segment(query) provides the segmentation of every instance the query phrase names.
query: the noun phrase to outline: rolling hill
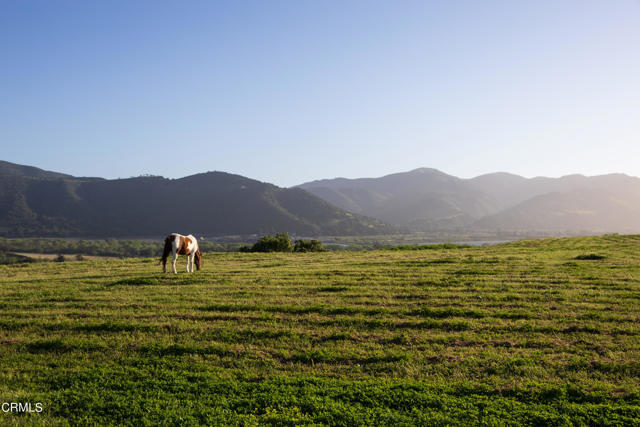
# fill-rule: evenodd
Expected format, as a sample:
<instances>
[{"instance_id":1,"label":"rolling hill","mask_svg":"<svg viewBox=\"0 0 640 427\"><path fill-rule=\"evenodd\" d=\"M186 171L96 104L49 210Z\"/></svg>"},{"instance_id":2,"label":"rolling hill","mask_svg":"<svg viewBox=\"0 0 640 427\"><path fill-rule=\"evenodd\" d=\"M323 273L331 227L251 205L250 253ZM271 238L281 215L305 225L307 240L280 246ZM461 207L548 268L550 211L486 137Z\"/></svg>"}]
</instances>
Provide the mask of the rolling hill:
<instances>
[{"instance_id":1,"label":"rolling hill","mask_svg":"<svg viewBox=\"0 0 640 427\"><path fill-rule=\"evenodd\" d=\"M389 233L398 229L380 221L347 212L299 188L287 189L241 176L222 172L209 172L176 179L151 176L113 180L75 177L2 161L0 165L0 235L7 236L146 237L158 237L174 231L182 231L206 236L267 233L282 231L307 235L351 235Z\"/></svg>"},{"instance_id":2,"label":"rolling hill","mask_svg":"<svg viewBox=\"0 0 640 427\"><path fill-rule=\"evenodd\" d=\"M319 180L303 184L299 186L343 209L395 224L409 226L412 230L427 231L441 230L544 232L552 233L601 232L640 232L640 179L622 174L613 174L589 177L581 175L570 175L559 178L540 177L529 179L509 173L492 173L469 179L461 179L433 169L420 168L409 172L389 175L380 178Z\"/></svg>"},{"instance_id":3,"label":"rolling hill","mask_svg":"<svg viewBox=\"0 0 640 427\"><path fill-rule=\"evenodd\" d=\"M405 173L393 174L378 178L320 180L300 185L300 187L320 197L341 208L360 214L378 218L389 223L405 225L417 229L437 229L470 224L475 220L493 212L492 208L493 200L486 194L469 186L465 181L434 169L421 168Z\"/></svg>"}]
</instances>

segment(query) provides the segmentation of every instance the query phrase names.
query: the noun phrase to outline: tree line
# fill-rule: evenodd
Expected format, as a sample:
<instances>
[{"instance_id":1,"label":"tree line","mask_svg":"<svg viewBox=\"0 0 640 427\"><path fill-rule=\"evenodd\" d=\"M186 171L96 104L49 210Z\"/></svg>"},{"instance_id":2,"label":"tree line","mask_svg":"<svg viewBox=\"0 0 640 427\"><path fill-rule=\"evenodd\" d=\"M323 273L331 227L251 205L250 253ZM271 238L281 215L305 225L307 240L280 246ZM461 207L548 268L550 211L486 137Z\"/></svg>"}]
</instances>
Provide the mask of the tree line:
<instances>
[{"instance_id":1,"label":"tree line","mask_svg":"<svg viewBox=\"0 0 640 427\"><path fill-rule=\"evenodd\" d=\"M0 261L17 261L20 257L10 253L15 252L46 254L58 254L62 255L79 254L94 256L132 257L153 257L162 255L164 241L122 240L112 238L100 240L85 240L42 238L0 238ZM320 241L299 239L292 242L287 232L274 235L265 235L249 247L236 242L218 243L203 241L198 242L202 252L230 252L234 251L249 252L316 252L327 250Z\"/></svg>"},{"instance_id":2,"label":"tree line","mask_svg":"<svg viewBox=\"0 0 640 427\"><path fill-rule=\"evenodd\" d=\"M95 256L134 257L153 257L162 255L164 241L121 240L112 238L101 240L82 240L39 238L0 238L0 253L17 252L48 254L81 254ZM199 243L202 252L217 252L236 251L242 245L238 243L216 243L203 241Z\"/></svg>"}]
</instances>

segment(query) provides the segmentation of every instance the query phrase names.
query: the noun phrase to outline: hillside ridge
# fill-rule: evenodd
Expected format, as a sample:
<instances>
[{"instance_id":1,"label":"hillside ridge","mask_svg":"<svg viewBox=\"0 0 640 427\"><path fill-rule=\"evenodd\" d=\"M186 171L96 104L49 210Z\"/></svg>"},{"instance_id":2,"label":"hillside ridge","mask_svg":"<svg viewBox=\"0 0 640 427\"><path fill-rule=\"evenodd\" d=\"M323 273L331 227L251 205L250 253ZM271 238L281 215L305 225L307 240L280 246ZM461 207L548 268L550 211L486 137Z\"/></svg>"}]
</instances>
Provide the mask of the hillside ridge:
<instances>
[{"instance_id":1,"label":"hillside ridge","mask_svg":"<svg viewBox=\"0 0 640 427\"><path fill-rule=\"evenodd\" d=\"M528 178L506 172L490 173L467 179L459 178L431 168L419 168L406 172L387 175L377 178L342 178L311 181L298 186L345 210L372 217L394 224L406 226L415 231L452 231L485 232L508 231L562 233L591 232L640 232L640 178L619 173L591 176L576 174L566 175L559 178L540 177Z\"/></svg>"},{"instance_id":2,"label":"hillside ridge","mask_svg":"<svg viewBox=\"0 0 640 427\"><path fill-rule=\"evenodd\" d=\"M3 162L0 184L0 235L11 237L35 236L70 237L158 237L170 232L183 230L202 236L263 234L285 231L309 236L322 235L371 235L396 232L397 228L378 220L347 212L304 190L283 188L242 176L218 171L201 173L175 179L154 176L114 179L76 177Z\"/></svg>"}]
</instances>

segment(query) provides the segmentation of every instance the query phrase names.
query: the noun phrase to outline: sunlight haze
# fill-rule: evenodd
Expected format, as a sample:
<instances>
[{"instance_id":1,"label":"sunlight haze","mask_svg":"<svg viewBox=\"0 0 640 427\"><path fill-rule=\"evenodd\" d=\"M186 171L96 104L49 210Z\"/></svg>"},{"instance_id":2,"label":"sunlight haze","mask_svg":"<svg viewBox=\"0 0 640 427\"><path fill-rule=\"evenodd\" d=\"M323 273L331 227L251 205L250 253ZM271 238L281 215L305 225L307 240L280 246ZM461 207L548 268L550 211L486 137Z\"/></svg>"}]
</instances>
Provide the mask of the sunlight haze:
<instances>
[{"instance_id":1,"label":"sunlight haze","mask_svg":"<svg viewBox=\"0 0 640 427\"><path fill-rule=\"evenodd\" d=\"M82 176L123 177L152 174L175 178L216 169L286 186L331 177L374 177L428 166L465 179L498 170L527 176L593 175L616 172L640 176L640 143L640 2L631 0L595 1L556 1L256 2L126 2L34 1L4 2L0 11L0 128L1 160Z\"/></svg>"}]
</instances>

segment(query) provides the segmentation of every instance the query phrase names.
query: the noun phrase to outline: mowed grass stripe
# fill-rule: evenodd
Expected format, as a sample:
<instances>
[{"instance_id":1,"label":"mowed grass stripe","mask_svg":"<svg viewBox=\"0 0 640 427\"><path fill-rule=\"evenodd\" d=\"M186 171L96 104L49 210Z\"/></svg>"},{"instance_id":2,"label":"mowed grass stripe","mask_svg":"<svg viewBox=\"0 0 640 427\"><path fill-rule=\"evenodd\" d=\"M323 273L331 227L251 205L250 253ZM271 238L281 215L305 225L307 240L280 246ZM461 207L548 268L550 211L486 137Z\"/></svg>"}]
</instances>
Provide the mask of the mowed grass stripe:
<instances>
[{"instance_id":1,"label":"mowed grass stripe","mask_svg":"<svg viewBox=\"0 0 640 427\"><path fill-rule=\"evenodd\" d=\"M42 399L48 409L38 417L3 415L11 423L43 423L118 424L273 424L366 424L475 423L560 424L568 420L580 424L632 424L639 420L640 405L640 238L636 236L605 236L568 239L542 239L487 247L346 253L294 254L205 254L204 269L188 276L179 262L180 275L160 274L157 259L95 260L81 262L0 266L0 395L5 401Z\"/></svg>"}]
</instances>

